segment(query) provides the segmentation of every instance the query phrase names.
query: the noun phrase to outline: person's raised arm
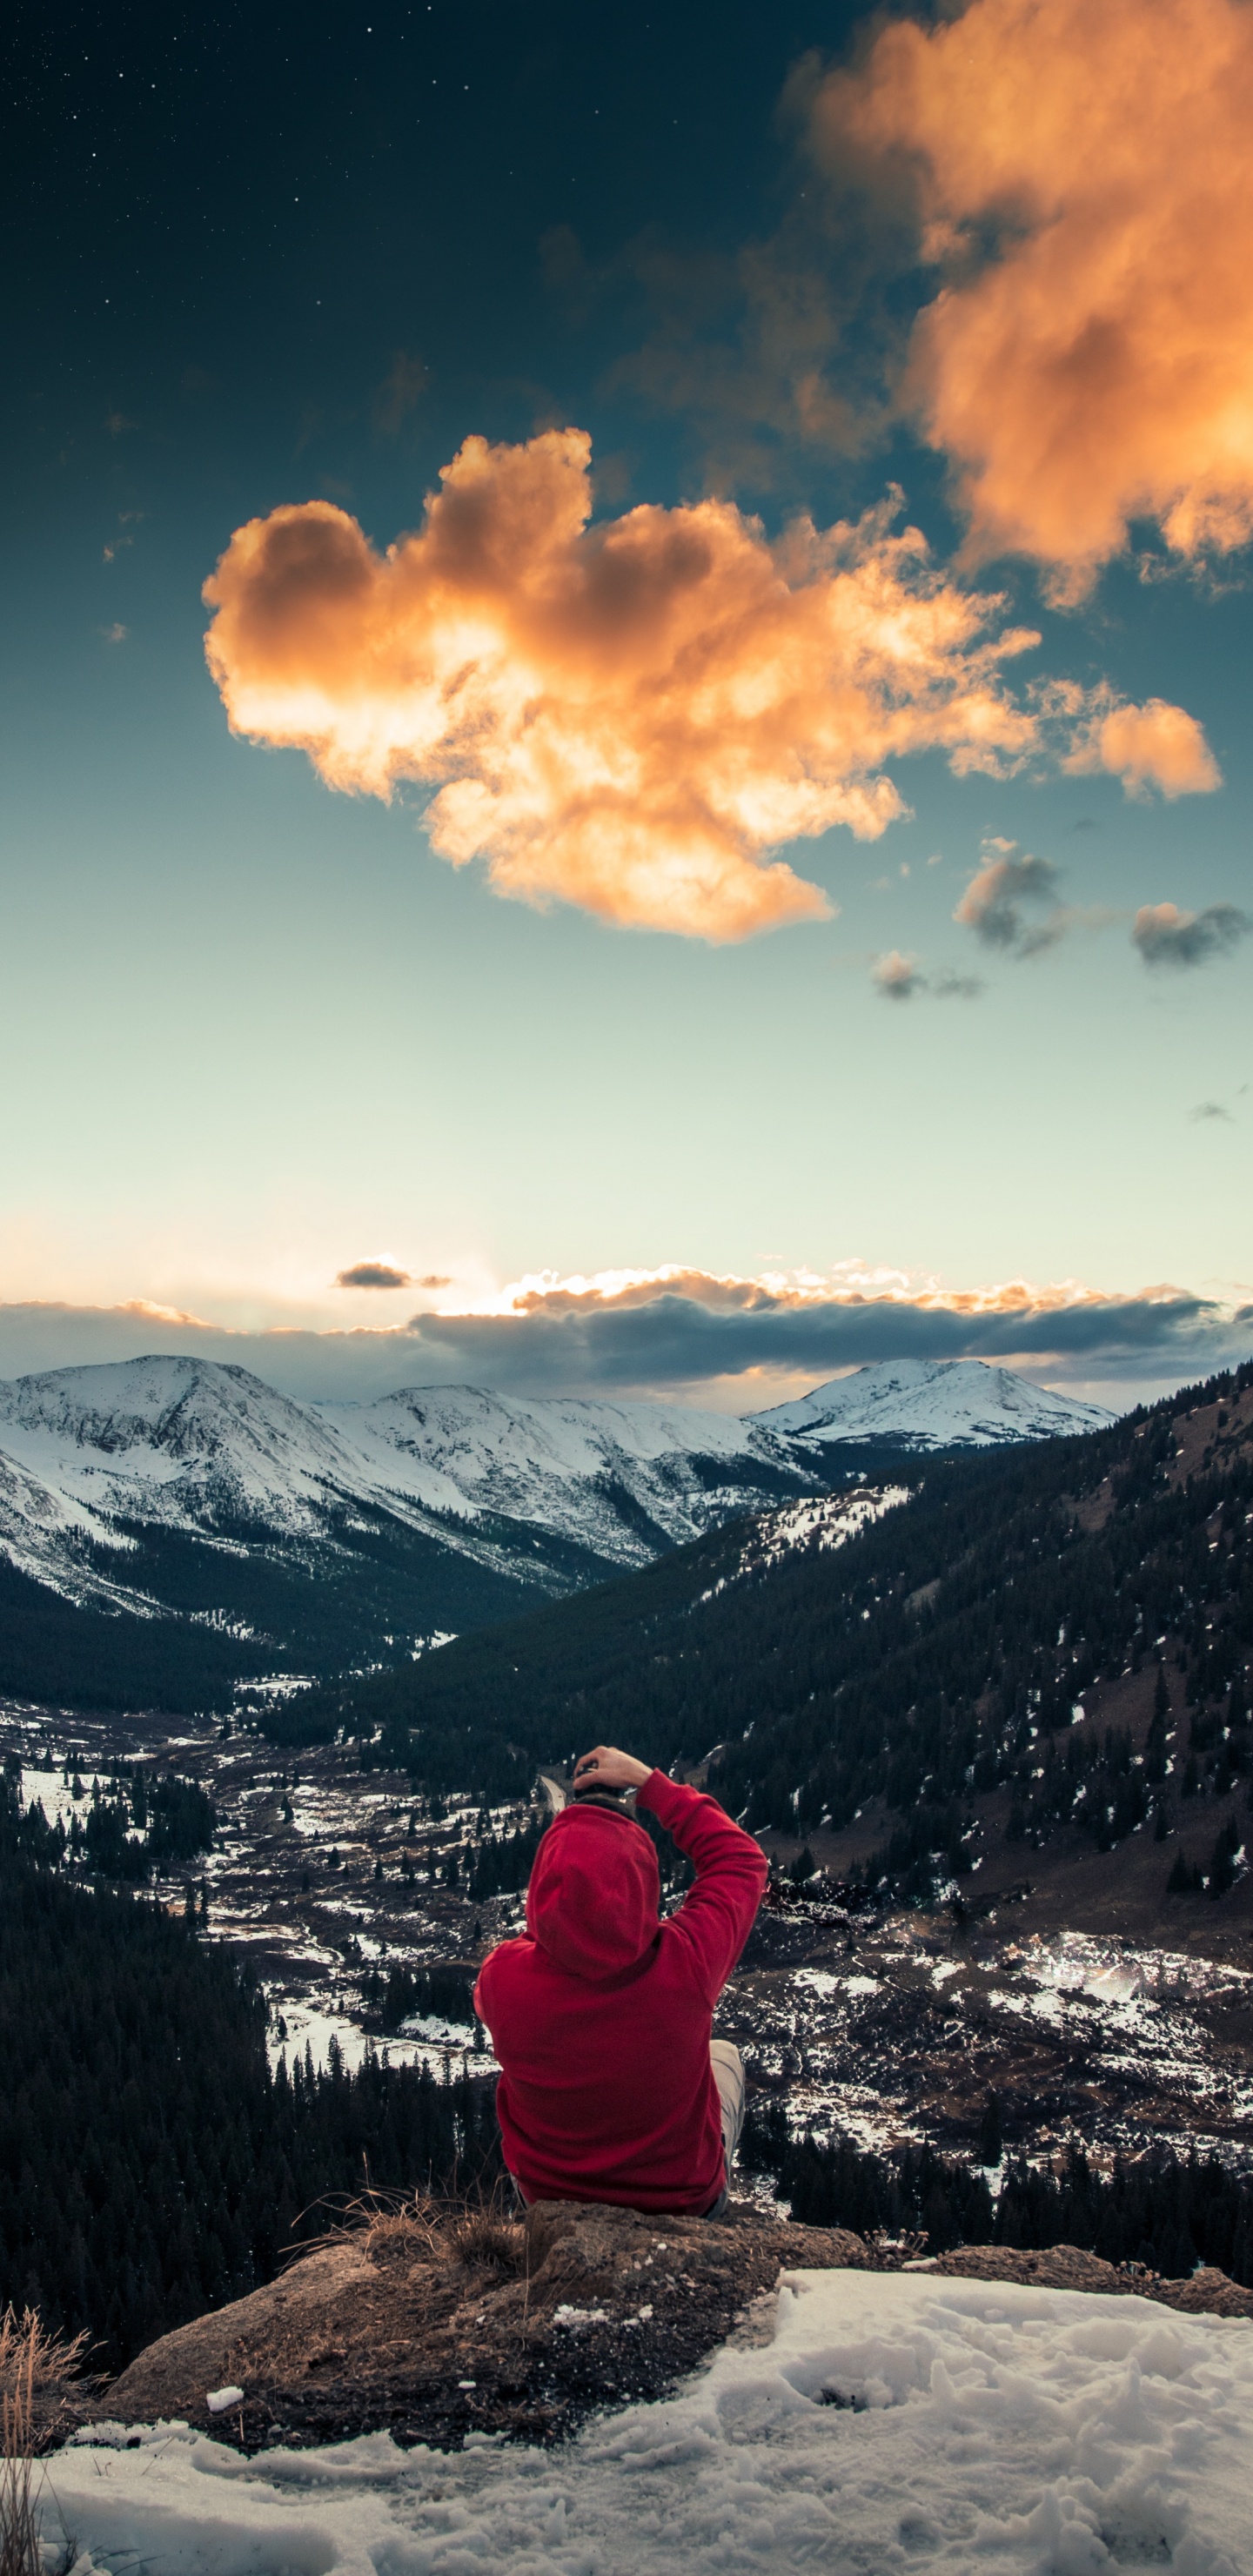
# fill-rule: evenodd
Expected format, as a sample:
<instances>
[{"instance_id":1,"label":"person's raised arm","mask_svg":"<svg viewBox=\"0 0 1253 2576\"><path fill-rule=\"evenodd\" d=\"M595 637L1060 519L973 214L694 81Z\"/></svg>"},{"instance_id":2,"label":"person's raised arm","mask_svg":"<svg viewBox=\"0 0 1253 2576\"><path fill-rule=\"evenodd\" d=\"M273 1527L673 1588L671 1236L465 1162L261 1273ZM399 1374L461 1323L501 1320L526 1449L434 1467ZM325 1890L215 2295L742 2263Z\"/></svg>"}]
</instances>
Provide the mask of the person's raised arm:
<instances>
[{"instance_id":1,"label":"person's raised arm","mask_svg":"<svg viewBox=\"0 0 1253 2576\"><path fill-rule=\"evenodd\" d=\"M747 1941L768 1877L768 1866L760 1845L727 1815L714 1799L679 1783L614 1747L600 1746L581 1756L574 1773L574 1788L636 1789L638 1801L653 1813L696 1867L696 1881L668 1927L689 1945L701 1988L712 2006Z\"/></svg>"}]
</instances>

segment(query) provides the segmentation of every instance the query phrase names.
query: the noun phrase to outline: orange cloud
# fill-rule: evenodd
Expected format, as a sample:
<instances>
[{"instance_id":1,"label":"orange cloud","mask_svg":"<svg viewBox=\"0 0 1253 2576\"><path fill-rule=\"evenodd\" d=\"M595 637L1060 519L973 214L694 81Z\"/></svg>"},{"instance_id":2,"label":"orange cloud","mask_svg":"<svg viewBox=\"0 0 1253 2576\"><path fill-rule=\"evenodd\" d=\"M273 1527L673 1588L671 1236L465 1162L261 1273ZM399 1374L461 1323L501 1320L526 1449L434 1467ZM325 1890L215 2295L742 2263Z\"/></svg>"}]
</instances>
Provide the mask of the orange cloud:
<instances>
[{"instance_id":1,"label":"orange cloud","mask_svg":"<svg viewBox=\"0 0 1253 2576\"><path fill-rule=\"evenodd\" d=\"M1121 704L1095 716L1062 766L1072 773L1103 769L1120 778L1128 796L1143 797L1153 785L1170 801L1183 794L1212 792L1222 784L1222 776L1200 725L1185 710L1155 697L1141 706Z\"/></svg>"},{"instance_id":2,"label":"orange cloud","mask_svg":"<svg viewBox=\"0 0 1253 2576\"><path fill-rule=\"evenodd\" d=\"M885 28L858 69L823 81L814 100L814 140L835 166L854 156L915 191L924 252L946 281L915 327L905 392L933 445L951 458L974 561L1013 551L1038 560L1059 603L1081 598L1138 518L1156 521L1169 547L1185 558L1242 546L1253 532L1253 193L1249 181L1249 136L1253 129L1253 8L1234 0L974 0L961 16L928 28L906 21Z\"/></svg>"},{"instance_id":3,"label":"orange cloud","mask_svg":"<svg viewBox=\"0 0 1253 2576\"><path fill-rule=\"evenodd\" d=\"M442 476L419 531L379 554L353 518L326 500L282 508L237 530L204 593L215 614L205 648L233 729L258 741L302 748L331 787L388 798L402 780L434 788L424 819L433 850L457 867L482 856L497 892L541 905L556 896L611 921L727 941L831 911L826 896L771 853L840 824L871 840L906 808L883 763L939 747L958 771L1004 772L1031 752L1039 725L1006 694L998 664L1039 639L1022 631L989 635L1000 600L970 595L937 571L917 530L894 531L890 506L822 532L802 520L776 545L732 504L714 500L672 510L646 505L591 527L590 440L570 428L511 447L469 437Z\"/></svg>"},{"instance_id":4,"label":"orange cloud","mask_svg":"<svg viewBox=\"0 0 1253 2576\"><path fill-rule=\"evenodd\" d=\"M925 988L926 980L916 959L893 949L877 959L872 970L872 981L883 998L900 1002L909 1000L920 990Z\"/></svg>"}]
</instances>

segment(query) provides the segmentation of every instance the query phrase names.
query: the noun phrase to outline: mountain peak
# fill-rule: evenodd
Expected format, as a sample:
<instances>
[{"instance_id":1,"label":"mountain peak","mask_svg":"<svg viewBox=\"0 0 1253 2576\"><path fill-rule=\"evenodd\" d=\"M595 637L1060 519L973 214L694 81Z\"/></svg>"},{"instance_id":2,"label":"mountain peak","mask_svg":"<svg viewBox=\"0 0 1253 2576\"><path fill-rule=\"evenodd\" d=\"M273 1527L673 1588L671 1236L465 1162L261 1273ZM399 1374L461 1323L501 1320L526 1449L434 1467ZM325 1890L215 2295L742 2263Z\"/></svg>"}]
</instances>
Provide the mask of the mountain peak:
<instances>
[{"instance_id":1,"label":"mountain peak","mask_svg":"<svg viewBox=\"0 0 1253 2576\"><path fill-rule=\"evenodd\" d=\"M750 1422L812 1450L844 1443L884 1443L916 1452L952 1447L986 1447L1093 1431L1115 1419L1107 1410L1043 1387L1014 1371L978 1360L909 1359L869 1364L845 1377L828 1381L801 1398L748 1417Z\"/></svg>"}]
</instances>

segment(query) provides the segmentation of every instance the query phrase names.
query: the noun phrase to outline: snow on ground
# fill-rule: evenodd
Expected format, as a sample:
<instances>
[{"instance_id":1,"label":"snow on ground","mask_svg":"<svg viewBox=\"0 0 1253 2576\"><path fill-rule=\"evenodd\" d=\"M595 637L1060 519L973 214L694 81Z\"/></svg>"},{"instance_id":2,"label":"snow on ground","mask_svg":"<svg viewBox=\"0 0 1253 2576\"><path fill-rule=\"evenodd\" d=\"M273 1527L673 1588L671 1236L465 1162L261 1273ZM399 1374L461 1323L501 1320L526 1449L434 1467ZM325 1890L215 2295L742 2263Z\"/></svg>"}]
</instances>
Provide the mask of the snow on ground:
<instances>
[{"instance_id":1,"label":"snow on ground","mask_svg":"<svg viewBox=\"0 0 1253 2576\"><path fill-rule=\"evenodd\" d=\"M790 1551L810 1545L822 1551L839 1548L888 1511L909 1502L912 1489L902 1485L866 1486L854 1491L803 1500L754 1518L731 1573L721 1577L698 1597L701 1605L715 1598L733 1582L780 1562Z\"/></svg>"},{"instance_id":2,"label":"snow on ground","mask_svg":"<svg viewBox=\"0 0 1253 2576\"><path fill-rule=\"evenodd\" d=\"M34 1804L41 1806L47 1822L53 1826L60 1817L68 1830L75 1813L83 1822L89 1809L93 1775L79 1775L83 1782L83 1794L76 1800L61 1771L23 1765L21 1772L20 1799L24 1811Z\"/></svg>"},{"instance_id":3,"label":"snow on ground","mask_svg":"<svg viewBox=\"0 0 1253 2576\"><path fill-rule=\"evenodd\" d=\"M1175 2314L1144 2301L914 2276L800 2272L785 2276L774 2341L763 2349L725 2349L673 2397L592 2423L562 2451L524 2450L472 2432L463 2455L399 2450L385 2434L309 2452L267 2452L250 2461L179 2424L132 2432L102 2429L51 2461L41 2511L47 2541L78 2540L78 2576L142 2566L145 2576L490 2576L675 2576L723 2576L736 2570L881 2576L894 2569L986 2576L1090 2576L1090 2571L1151 2564L1183 2576L1246 2576L1251 2564L1247 2494L1253 2427L1253 2324ZM574 2330L595 2341L592 2318Z\"/></svg>"},{"instance_id":4,"label":"snow on ground","mask_svg":"<svg viewBox=\"0 0 1253 2576\"><path fill-rule=\"evenodd\" d=\"M1253 1994L1253 1974L1225 1962L1134 1945L1123 1938L1070 1932L1007 1942L983 1939L979 1953L937 1959L925 1948L901 1944L891 1922L859 1932L857 1949L825 1966L803 1966L784 1979L735 1981L724 2009L733 2036L767 2080L786 2079L791 2132L846 2133L860 2146L882 2153L906 2139L944 2143L943 2082L918 2089L919 2067L956 2066L962 2052L996 2050L1008 2065L1044 2040L1055 2057L1045 2090L1067 2098L1039 2104L1033 2152L1051 2157L1074 2137L1101 2158L1155 2147L1186 2157L1191 2147L1244 2166L1253 2140L1253 2071L1244 2048L1230 2045L1206 2018L1210 2006L1247 2013ZM921 1990L939 2006L925 2016L914 2009ZM989 2063L988 2084L1002 2080Z\"/></svg>"},{"instance_id":5,"label":"snow on ground","mask_svg":"<svg viewBox=\"0 0 1253 2576\"><path fill-rule=\"evenodd\" d=\"M486 2046L476 2048L470 2028L432 2016L416 2017L405 2023L400 2033L381 2038L367 2034L351 2013L315 2001L310 2003L285 1997L272 2019L268 2035L268 2049L272 2067L283 2057L290 2066L308 2050L315 2068L325 2070L329 2066L332 2040L337 2044L342 2063L352 2071L358 2070L371 2050L378 2055L386 2054L392 2064L423 2065L440 2081L447 2072L453 2081L468 2073L478 2076L499 2074L497 2062Z\"/></svg>"},{"instance_id":6,"label":"snow on ground","mask_svg":"<svg viewBox=\"0 0 1253 2576\"><path fill-rule=\"evenodd\" d=\"M1253 1991L1253 1974L1204 1959L1196 1959L1159 1949L1137 1949L1128 1943L1067 1931L1043 1939L1038 1937L1006 1951L1005 1958L1038 1980L1043 1989L1053 1988L1060 1994L1083 1994L1117 2004L1129 2004L1146 1995L1156 2001L1180 2002L1222 1992L1247 1998Z\"/></svg>"}]
</instances>

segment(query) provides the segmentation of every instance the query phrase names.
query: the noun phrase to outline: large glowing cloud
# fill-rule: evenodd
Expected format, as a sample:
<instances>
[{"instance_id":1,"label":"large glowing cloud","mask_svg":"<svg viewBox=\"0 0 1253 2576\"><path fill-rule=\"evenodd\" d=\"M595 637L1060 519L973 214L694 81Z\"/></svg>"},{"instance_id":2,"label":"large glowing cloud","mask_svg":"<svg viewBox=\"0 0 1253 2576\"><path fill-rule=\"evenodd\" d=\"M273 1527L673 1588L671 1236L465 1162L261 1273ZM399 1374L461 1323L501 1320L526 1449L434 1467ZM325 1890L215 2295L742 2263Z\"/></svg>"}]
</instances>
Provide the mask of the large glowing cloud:
<instances>
[{"instance_id":1,"label":"large glowing cloud","mask_svg":"<svg viewBox=\"0 0 1253 2576\"><path fill-rule=\"evenodd\" d=\"M906 388L932 443L952 460L973 561L1012 551L1038 560L1058 601L1080 598L1138 518L1154 521L1180 557L1243 546L1253 527L1253 12L1246 0L975 0L960 16L887 25L857 69L825 80L813 105L818 147L845 168L850 151L881 178L891 170L917 195L924 258L939 266L945 283L916 325Z\"/></svg>"},{"instance_id":2,"label":"large glowing cloud","mask_svg":"<svg viewBox=\"0 0 1253 2576\"><path fill-rule=\"evenodd\" d=\"M890 507L822 532L803 521L772 546L757 522L721 500L671 510L648 506L591 526L590 440L571 428L509 447L470 437L446 469L420 529L380 555L348 514L324 500L280 509L237 530L204 593L215 612L206 651L234 730L261 742L302 748L332 788L387 797L402 780L435 788L424 818L433 849L457 867L482 856L497 891L541 905L556 896L615 922L726 940L829 913L826 896L771 853L839 823L870 840L905 809L884 762L938 747L958 770L1004 771L1030 754L1039 726L1005 694L998 663L1039 639L1022 631L988 635L1000 601L970 594L938 573L917 530L894 531Z\"/></svg>"}]
</instances>

